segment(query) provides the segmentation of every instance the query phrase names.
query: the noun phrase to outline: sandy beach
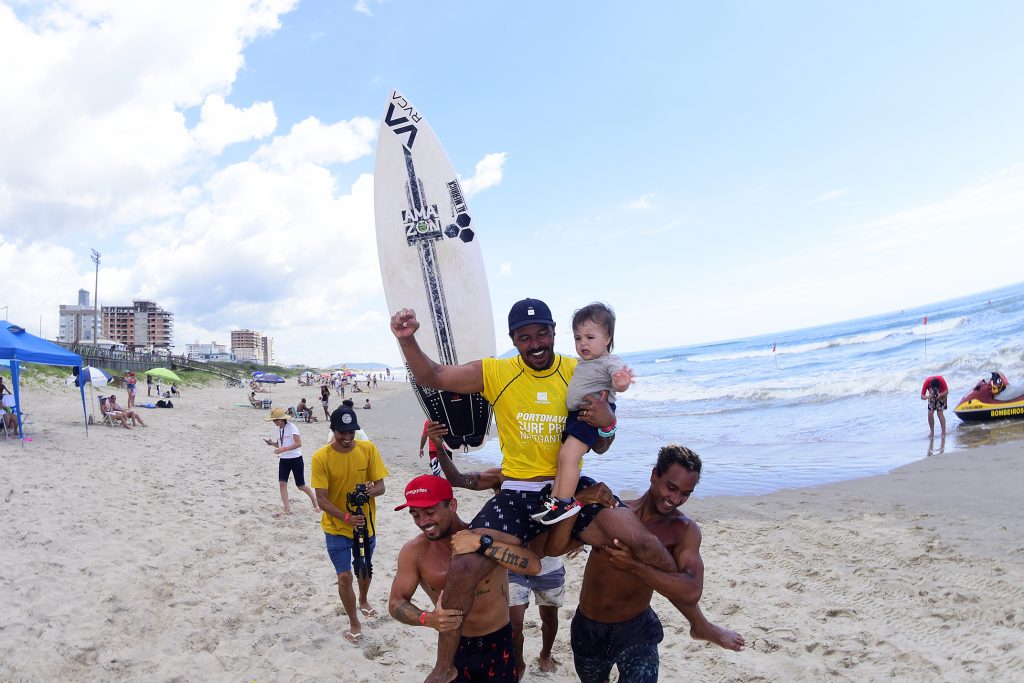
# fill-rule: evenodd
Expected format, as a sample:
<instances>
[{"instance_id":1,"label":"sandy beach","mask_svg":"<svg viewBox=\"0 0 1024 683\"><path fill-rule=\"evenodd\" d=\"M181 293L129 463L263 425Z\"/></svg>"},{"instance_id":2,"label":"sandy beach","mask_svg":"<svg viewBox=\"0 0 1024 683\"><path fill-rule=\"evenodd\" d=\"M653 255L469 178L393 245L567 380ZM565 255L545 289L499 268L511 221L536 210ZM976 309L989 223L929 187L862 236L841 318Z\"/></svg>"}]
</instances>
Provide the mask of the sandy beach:
<instances>
[{"instance_id":1,"label":"sandy beach","mask_svg":"<svg viewBox=\"0 0 1024 683\"><path fill-rule=\"evenodd\" d=\"M171 410L146 410L144 428L93 426L86 437L77 393L63 387L23 388L23 407L32 416L31 443L0 442L0 532L4 570L0 575L0 679L14 681L421 681L433 664L435 631L402 625L387 616L387 598L398 549L417 532L406 512L392 512L408 479L428 470L416 453L423 418L408 386L395 381L355 397L358 406L369 395L374 408L359 412L362 425L376 443L392 473L378 505L378 540L370 599L383 616L364 622L365 641L357 648L341 638L346 624L317 516L302 493L292 488L293 515L278 520L277 458L261 439L272 434L265 412L245 406L247 390L215 387L186 391ZM684 509L703 528L706 572L703 608L711 619L745 634L748 650L726 651L689 639L684 620L660 597L654 603L667 631L661 647L662 681L1011 681L1024 679L1024 528L1022 440L937 455L878 477L754 497L693 498ZM526 624L527 681L575 681L567 633L585 560L583 555L567 562L568 595L554 652L561 669L550 676L538 671L539 619L531 606ZM292 380L269 393L278 408L293 405L303 396L318 410L317 388L298 387ZM308 476L310 455L329 435L321 414L320 423L300 425ZM480 507L484 494L456 491L466 520Z\"/></svg>"}]
</instances>

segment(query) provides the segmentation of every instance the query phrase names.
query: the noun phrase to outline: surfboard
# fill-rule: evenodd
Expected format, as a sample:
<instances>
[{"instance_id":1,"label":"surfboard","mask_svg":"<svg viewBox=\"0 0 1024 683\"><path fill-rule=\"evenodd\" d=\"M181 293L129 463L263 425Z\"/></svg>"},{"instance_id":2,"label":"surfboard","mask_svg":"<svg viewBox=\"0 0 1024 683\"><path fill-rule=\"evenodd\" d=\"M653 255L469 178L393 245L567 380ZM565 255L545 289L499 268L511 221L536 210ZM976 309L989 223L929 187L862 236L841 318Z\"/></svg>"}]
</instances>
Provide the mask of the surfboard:
<instances>
[{"instance_id":1,"label":"surfboard","mask_svg":"<svg viewBox=\"0 0 1024 683\"><path fill-rule=\"evenodd\" d=\"M380 267L387 304L391 313L406 307L415 310L421 326L415 337L425 353L439 363L455 365L495 355L494 324L477 223L469 210L458 177L437 137L420 112L397 90L390 92L381 121L376 150L374 188L375 227ZM449 435L444 439L449 448L477 448L487 439L491 421L491 406L478 394L456 394L420 386L406 364L408 378L427 417L448 425Z\"/></svg>"}]
</instances>

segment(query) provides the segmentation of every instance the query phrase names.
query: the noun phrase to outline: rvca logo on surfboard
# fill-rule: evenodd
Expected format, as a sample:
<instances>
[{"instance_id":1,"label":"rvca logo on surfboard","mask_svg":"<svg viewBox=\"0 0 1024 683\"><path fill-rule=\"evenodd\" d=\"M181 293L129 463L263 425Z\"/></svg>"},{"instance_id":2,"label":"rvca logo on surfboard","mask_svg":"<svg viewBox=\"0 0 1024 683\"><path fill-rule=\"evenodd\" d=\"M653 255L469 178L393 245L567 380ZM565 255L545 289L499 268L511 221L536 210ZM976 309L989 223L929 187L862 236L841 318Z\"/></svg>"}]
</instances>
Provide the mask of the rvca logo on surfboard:
<instances>
[{"instance_id":1,"label":"rvca logo on surfboard","mask_svg":"<svg viewBox=\"0 0 1024 683\"><path fill-rule=\"evenodd\" d=\"M406 99L398 91L393 91L392 100L389 104L387 113L385 115L385 123L396 135L409 134L405 147L411 150L414 144L418 128L413 124L422 121L422 115L415 111ZM406 114L395 118L396 110Z\"/></svg>"}]
</instances>

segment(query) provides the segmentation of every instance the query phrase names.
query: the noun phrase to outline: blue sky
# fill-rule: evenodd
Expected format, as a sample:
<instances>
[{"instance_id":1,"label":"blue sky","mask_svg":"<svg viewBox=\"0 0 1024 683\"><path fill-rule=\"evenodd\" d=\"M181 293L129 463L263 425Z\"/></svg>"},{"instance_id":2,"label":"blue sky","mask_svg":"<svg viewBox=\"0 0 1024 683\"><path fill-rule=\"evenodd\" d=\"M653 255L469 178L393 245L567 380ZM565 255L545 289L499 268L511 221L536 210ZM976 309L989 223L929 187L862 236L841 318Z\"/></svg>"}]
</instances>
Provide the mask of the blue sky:
<instances>
[{"instance_id":1,"label":"blue sky","mask_svg":"<svg viewBox=\"0 0 1024 683\"><path fill-rule=\"evenodd\" d=\"M473 193L470 201L488 269L500 351L507 347L501 325L510 303L527 295L547 299L560 322L560 350L571 351L571 310L596 299L610 302L618 312L617 349L624 352L759 334L907 308L1022 280L1016 269L989 264L1024 252L1024 114L1022 8L1018 3L874 2L850 4L803 2L516 3L377 1L89 2L0 3L0 60L15 66L0 84L0 266L14 278L7 286L10 318L53 337L59 305L94 287L89 248L101 250L100 302L113 305L150 297L176 313L176 343L228 341L230 328L251 327L272 335L283 363L398 362L376 264L372 210L373 150L378 120L391 87L400 89L427 118Z\"/></svg>"}]
</instances>

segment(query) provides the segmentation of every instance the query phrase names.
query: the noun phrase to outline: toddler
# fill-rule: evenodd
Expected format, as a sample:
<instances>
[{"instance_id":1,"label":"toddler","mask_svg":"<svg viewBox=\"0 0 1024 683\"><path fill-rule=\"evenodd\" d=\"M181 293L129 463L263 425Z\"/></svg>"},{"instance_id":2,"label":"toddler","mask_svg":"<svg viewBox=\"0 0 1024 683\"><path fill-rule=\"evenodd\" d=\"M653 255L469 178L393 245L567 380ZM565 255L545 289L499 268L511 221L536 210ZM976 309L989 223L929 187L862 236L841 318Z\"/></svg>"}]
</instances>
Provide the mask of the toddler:
<instances>
[{"instance_id":1,"label":"toddler","mask_svg":"<svg viewBox=\"0 0 1024 683\"><path fill-rule=\"evenodd\" d=\"M539 512L531 517L545 525L550 525L578 513L582 506L573 498L579 479L579 462L583 455L590 450L599 438L614 435L616 424L599 429L579 420L579 404L588 395L607 390L609 406L615 411L615 394L626 390L633 381L632 372L622 359L612 354L615 320L615 314L611 308L601 303L593 303L575 312L572 323L576 349L580 359L568 387L566 402L569 410L564 441L558 454L558 468L551 495Z\"/></svg>"}]
</instances>

